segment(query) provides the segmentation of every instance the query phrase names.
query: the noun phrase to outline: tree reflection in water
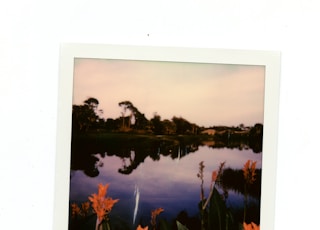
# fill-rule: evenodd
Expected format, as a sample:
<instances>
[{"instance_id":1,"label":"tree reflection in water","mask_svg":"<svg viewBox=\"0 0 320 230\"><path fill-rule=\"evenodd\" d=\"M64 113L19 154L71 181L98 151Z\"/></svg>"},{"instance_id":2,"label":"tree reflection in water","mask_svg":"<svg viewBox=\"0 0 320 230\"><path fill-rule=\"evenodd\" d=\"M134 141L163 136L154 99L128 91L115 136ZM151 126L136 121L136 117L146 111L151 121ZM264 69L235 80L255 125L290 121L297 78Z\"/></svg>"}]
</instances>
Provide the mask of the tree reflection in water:
<instances>
[{"instance_id":1,"label":"tree reflection in water","mask_svg":"<svg viewBox=\"0 0 320 230\"><path fill-rule=\"evenodd\" d=\"M187 156L198 156L197 153L200 147L207 146L207 149L224 149L228 148L248 151L249 146L245 143L240 143L236 146L234 141L229 146L225 145L221 142L208 141L204 142L200 140L192 141L188 141L180 137L174 138L167 138L164 136L154 136L153 138L143 137L137 139L137 136L124 135L117 138L99 138L95 136L83 137L77 137L72 140L71 169L76 171L80 170L90 177L98 177L102 167L108 167L108 163L104 159L108 157L119 158L119 167L115 170L115 174L128 175L132 174L136 170L144 163L152 161L156 162L163 158L170 158L173 160L182 160ZM236 193L243 194L243 179L241 169L226 168L222 175L217 188L228 204L233 211L236 219L242 219L242 207L233 204L234 201L231 193ZM261 184L261 169L256 172L259 176L255 187L250 190L249 194L252 199L247 210L247 216L256 223L259 223ZM175 220L180 220L181 223L189 223L190 227L198 225L199 219L194 216L194 214L190 214L187 210L179 209L180 211L175 214ZM112 164L117 164L116 161L112 161ZM194 165L197 166L198 162L194 162ZM197 193L193 197L198 198ZM243 199L237 202L243 203ZM190 175L191 178L196 175ZM255 151L251 150L254 155ZM193 200L193 204L197 204Z\"/></svg>"},{"instance_id":2,"label":"tree reflection in water","mask_svg":"<svg viewBox=\"0 0 320 230\"><path fill-rule=\"evenodd\" d=\"M200 146L208 145L211 148L228 148L249 149L248 145L242 142L230 140L228 144L220 141L189 140L181 137L173 138L168 138L165 136L157 136L150 138L145 136L129 135L119 135L115 135L110 138L95 138L94 136L80 137L75 137L72 139L71 152L71 170L83 170L89 177L99 176L99 158L93 156L98 153L103 157L106 155L119 157L123 162L118 171L123 174L129 174L139 166L148 156L155 161L159 161L160 155L169 156L173 159L179 159L198 150ZM253 152L257 152L255 148Z\"/></svg>"}]
</instances>

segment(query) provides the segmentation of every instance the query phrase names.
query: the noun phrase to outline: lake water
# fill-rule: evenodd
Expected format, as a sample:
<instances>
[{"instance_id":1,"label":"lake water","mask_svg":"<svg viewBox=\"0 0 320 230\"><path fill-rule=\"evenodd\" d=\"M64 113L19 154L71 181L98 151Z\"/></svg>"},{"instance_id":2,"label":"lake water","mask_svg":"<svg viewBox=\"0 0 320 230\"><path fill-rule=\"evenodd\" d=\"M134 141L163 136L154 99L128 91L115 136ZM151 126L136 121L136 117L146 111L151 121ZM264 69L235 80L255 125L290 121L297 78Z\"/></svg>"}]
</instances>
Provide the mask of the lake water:
<instances>
[{"instance_id":1,"label":"lake water","mask_svg":"<svg viewBox=\"0 0 320 230\"><path fill-rule=\"evenodd\" d=\"M162 154L160 146L156 156L148 156L136 162L137 156L135 151L131 150L126 154L121 157L100 151L93 154L96 160L95 166L99 172L97 176L93 177L88 176L83 170L71 170L70 189L70 203L76 202L77 203L88 201L88 196L97 192L99 183L105 184L109 184L107 196L120 200L115 205L110 214L110 219L120 219L133 229L140 223L150 224L151 211L157 208L163 208L164 212L160 214L161 218L171 221L175 218L183 211L190 217L195 217L199 215L198 204L200 200L200 189L201 181L197 176L199 169L199 164L202 160L205 166L204 171L204 192L207 197L209 193L209 188L211 181L211 173L219 168L220 163L225 162L225 168L230 168L235 170L242 169L247 160L252 160L257 162L257 168L261 169L262 153L254 153L251 149L225 148L214 148L205 145L197 147L195 151L190 151L179 149L175 156L168 154ZM235 190L229 189L226 201L228 207L239 209L243 208L244 198L243 194ZM260 198L253 198L249 198L257 205L259 211ZM123 173L123 169L127 169L130 168L129 172ZM134 168L129 166L134 164ZM222 192L219 187L218 190Z\"/></svg>"}]
</instances>

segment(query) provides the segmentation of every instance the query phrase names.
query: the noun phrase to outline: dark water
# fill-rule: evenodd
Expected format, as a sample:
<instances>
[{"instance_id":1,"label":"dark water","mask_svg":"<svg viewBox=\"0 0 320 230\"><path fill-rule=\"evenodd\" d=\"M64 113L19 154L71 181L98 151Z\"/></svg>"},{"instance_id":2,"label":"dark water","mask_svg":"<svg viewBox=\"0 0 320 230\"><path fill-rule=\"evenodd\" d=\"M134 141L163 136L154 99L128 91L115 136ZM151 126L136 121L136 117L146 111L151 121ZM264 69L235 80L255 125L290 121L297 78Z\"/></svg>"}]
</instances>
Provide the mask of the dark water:
<instances>
[{"instance_id":1,"label":"dark water","mask_svg":"<svg viewBox=\"0 0 320 230\"><path fill-rule=\"evenodd\" d=\"M109 219L118 220L133 229L135 229L138 223L150 224L151 211L157 208L163 208L164 212L160 214L160 217L170 221L174 219L182 212L186 213L189 217L198 217L199 213L198 204L200 200L200 186L201 182L197 175L199 171L199 164L202 160L205 166L204 171L204 192L207 197L209 193L209 188L211 181L211 173L219 168L220 163L225 161L225 168L230 168L234 170L241 169L247 160L257 161L257 168L261 169L262 153L255 153L250 149L213 148L203 145L190 152L184 149L179 149L173 158L170 154L162 155L160 146L156 155L146 156L137 163L135 162L139 153L132 149L121 156L113 155L101 151L94 153L89 157L95 158L94 165L97 173L94 177L90 176L82 170L71 170L70 191L70 203L76 202L77 203L88 201L88 196L97 192L99 183L106 184L110 184L107 195L120 201L114 205ZM243 210L244 200L244 195L235 189L229 188L227 191L228 195L226 199L227 206L233 210L240 212ZM249 202L255 206L256 215L259 216L260 197L249 197ZM123 169L131 168L129 166L134 165L133 169L128 173L123 173ZM217 186L219 192L223 193L222 188Z\"/></svg>"}]
</instances>

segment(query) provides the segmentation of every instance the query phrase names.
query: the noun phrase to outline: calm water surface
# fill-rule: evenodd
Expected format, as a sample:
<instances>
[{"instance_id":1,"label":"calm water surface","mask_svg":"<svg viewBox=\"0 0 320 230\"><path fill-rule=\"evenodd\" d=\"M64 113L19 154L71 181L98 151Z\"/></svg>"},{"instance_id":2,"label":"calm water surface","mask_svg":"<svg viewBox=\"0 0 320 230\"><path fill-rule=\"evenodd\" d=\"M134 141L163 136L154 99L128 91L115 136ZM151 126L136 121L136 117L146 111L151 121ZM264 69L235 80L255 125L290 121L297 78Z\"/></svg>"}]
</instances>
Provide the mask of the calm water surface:
<instances>
[{"instance_id":1,"label":"calm water surface","mask_svg":"<svg viewBox=\"0 0 320 230\"><path fill-rule=\"evenodd\" d=\"M107 195L120 201L115 204L110 215L120 217L130 225L135 226L137 222L143 220L148 223L150 220L150 211L160 207L164 208L164 212L160 216L169 220L173 219L182 211L186 211L190 217L198 215L198 204L200 200L200 186L201 182L197 175L199 171L199 164L202 160L205 166L204 171L204 181L205 195L208 196L211 179L211 174L213 170L217 170L221 162L226 162L225 168L241 169L247 160L257 161L257 168L261 168L261 164L262 154L253 153L251 149L242 149L244 150L223 148L217 149L204 146L200 146L197 151L190 153L179 158L172 159L170 155L168 156L161 155L159 150L159 156L158 160L154 160L148 157L134 170L129 174L122 174L118 171L125 165L129 165L134 158L135 152L131 150L131 157L123 158L122 159L117 156L109 156L105 153L98 153L94 155L100 160L96 164L98 167L99 175L95 177L90 177L85 174L81 170L71 171L70 192L70 203L75 202L80 203L88 200L88 196L97 192L99 183L106 184L110 184ZM228 192L227 205L231 207L242 207L244 200L243 195L230 189ZM260 200L255 200L258 204Z\"/></svg>"}]
</instances>

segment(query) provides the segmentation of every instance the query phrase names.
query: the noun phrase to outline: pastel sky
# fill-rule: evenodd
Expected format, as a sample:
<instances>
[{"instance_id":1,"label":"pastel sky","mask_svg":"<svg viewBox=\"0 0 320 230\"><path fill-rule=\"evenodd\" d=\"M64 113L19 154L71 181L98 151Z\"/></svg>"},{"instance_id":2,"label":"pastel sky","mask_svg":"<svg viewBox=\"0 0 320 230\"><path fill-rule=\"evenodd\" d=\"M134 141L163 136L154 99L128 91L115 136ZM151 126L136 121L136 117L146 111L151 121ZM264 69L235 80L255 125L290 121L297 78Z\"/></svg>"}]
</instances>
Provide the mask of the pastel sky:
<instances>
[{"instance_id":1,"label":"pastel sky","mask_svg":"<svg viewBox=\"0 0 320 230\"><path fill-rule=\"evenodd\" d=\"M80 105L89 97L93 97L99 100L99 109L103 109L103 118L118 118L121 114L121 108L117 105L120 101L130 100L134 106L150 120L156 112L163 119L170 119L174 116L186 118L189 122L206 127L216 125L238 126L239 124L250 125L257 123L263 123L265 66L260 66L192 63L143 61L117 60L88 59L75 59L74 70L73 104Z\"/></svg>"}]
</instances>

